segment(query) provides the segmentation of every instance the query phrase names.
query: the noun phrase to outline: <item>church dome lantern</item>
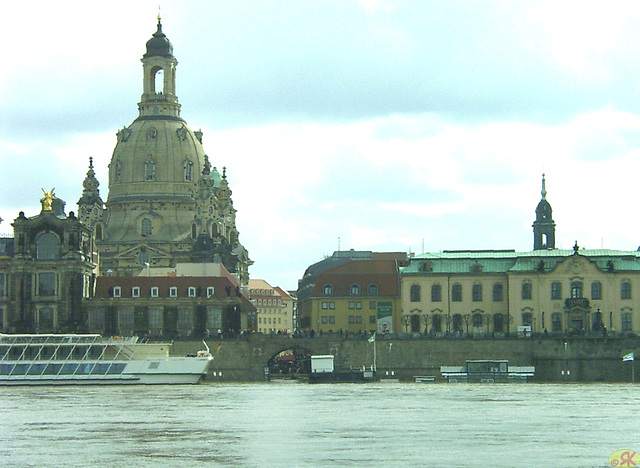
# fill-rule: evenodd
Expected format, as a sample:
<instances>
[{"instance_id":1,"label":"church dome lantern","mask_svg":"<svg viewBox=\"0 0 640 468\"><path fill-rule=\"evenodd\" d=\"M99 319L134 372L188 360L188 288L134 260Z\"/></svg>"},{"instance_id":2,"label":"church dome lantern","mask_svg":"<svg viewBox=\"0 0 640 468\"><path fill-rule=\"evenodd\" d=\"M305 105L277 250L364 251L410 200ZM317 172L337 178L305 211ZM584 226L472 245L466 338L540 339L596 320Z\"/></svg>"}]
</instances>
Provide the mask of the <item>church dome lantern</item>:
<instances>
[{"instance_id":1,"label":"church dome lantern","mask_svg":"<svg viewBox=\"0 0 640 468\"><path fill-rule=\"evenodd\" d=\"M173 58L173 47L167 36L163 33L160 18L158 19L157 31L153 35L153 36L146 44L146 52L143 57L145 58L156 57L156 56L160 57Z\"/></svg>"}]
</instances>

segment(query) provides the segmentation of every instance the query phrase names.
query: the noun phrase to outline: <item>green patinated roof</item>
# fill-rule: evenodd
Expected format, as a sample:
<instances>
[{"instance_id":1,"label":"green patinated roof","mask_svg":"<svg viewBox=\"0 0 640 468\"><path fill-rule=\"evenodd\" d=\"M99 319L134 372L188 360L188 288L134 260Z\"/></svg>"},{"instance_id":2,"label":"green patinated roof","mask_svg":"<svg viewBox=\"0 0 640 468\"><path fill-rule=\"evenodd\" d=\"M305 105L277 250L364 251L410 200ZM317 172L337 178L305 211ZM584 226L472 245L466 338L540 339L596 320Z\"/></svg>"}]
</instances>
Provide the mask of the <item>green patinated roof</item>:
<instances>
[{"instance_id":1,"label":"green patinated roof","mask_svg":"<svg viewBox=\"0 0 640 468\"><path fill-rule=\"evenodd\" d=\"M449 251L417 255L412 258L408 266L400 268L401 274L409 275L414 274L459 274L468 273L473 274L486 273L529 272L540 271L549 272L567 258L575 254L573 249L567 250L554 249L550 250L539 250L527 252L519 252L507 250ZM640 251L624 251L605 249L580 249L577 254L587 258L603 271L608 271L611 265L614 271L640 271ZM425 264L430 268L423 270Z\"/></svg>"}]
</instances>

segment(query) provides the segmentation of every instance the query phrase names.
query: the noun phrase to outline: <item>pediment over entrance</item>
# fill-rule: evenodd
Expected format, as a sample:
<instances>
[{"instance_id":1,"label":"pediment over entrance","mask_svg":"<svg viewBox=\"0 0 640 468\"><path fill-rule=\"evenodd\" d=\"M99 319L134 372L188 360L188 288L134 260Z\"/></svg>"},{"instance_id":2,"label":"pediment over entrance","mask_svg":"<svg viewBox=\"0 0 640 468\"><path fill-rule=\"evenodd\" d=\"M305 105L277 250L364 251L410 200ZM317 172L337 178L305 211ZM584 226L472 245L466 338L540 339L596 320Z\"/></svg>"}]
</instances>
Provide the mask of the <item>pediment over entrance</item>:
<instances>
[{"instance_id":1,"label":"pediment over entrance","mask_svg":"<svg viewBox=\"0 0 640 468\"><path fill-rule=\"evenodd\" d=\"M560 274L565 274L569 276L581 276L583 277L591 273L599 273L600 271L598 267L589 259L581 255L573 255L568 257L558 264L554 272Z\"/></svg>"}]
</instances>

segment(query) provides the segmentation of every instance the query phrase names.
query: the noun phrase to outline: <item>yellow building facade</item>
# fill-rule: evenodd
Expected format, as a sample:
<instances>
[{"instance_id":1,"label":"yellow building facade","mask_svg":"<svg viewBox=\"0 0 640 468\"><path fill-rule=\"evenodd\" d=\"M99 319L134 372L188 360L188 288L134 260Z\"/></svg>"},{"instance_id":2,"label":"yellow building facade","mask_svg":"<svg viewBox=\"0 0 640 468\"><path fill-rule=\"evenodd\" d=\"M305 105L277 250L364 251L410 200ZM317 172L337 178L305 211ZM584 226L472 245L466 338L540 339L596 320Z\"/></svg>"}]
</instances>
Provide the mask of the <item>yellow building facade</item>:
<instances>
[{"instance_id":1,"label":"yellow building facade","mask_svg":"<svg viewBox=\"0 0 640 468\"><path fill-rule=\"evenodd\" d=\"M640 322L637 303L640 298L640 251L595 250L579 249L577 245L571 250L552 249L518 253L514 251L454 251L420 255L413 258L409 266L401 269L402 287L402 305L401 320L406 331L439 334L495 334L519 332L584 334L589 333L637 333Z\"/></svg>"}]
</instances>

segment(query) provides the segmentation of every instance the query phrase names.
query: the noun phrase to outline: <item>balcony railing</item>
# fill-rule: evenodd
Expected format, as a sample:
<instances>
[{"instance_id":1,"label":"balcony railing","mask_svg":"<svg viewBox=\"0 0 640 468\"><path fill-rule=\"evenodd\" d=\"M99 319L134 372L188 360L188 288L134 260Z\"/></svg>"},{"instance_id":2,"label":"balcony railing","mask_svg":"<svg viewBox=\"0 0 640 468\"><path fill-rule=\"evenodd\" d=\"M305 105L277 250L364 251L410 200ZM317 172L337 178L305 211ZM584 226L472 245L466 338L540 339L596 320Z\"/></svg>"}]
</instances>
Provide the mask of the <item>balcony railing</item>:
<instances>
[{"instance_id":1,"label":"balcony railing","mask_svg":"<svg viewBox=\"0 0 640 468\"><path fill-rule=\"evenodd\" d=\"M589 300L586 298L567 298L565 301L565 309L589 309Z\"/></svg>"}]
</instances>

